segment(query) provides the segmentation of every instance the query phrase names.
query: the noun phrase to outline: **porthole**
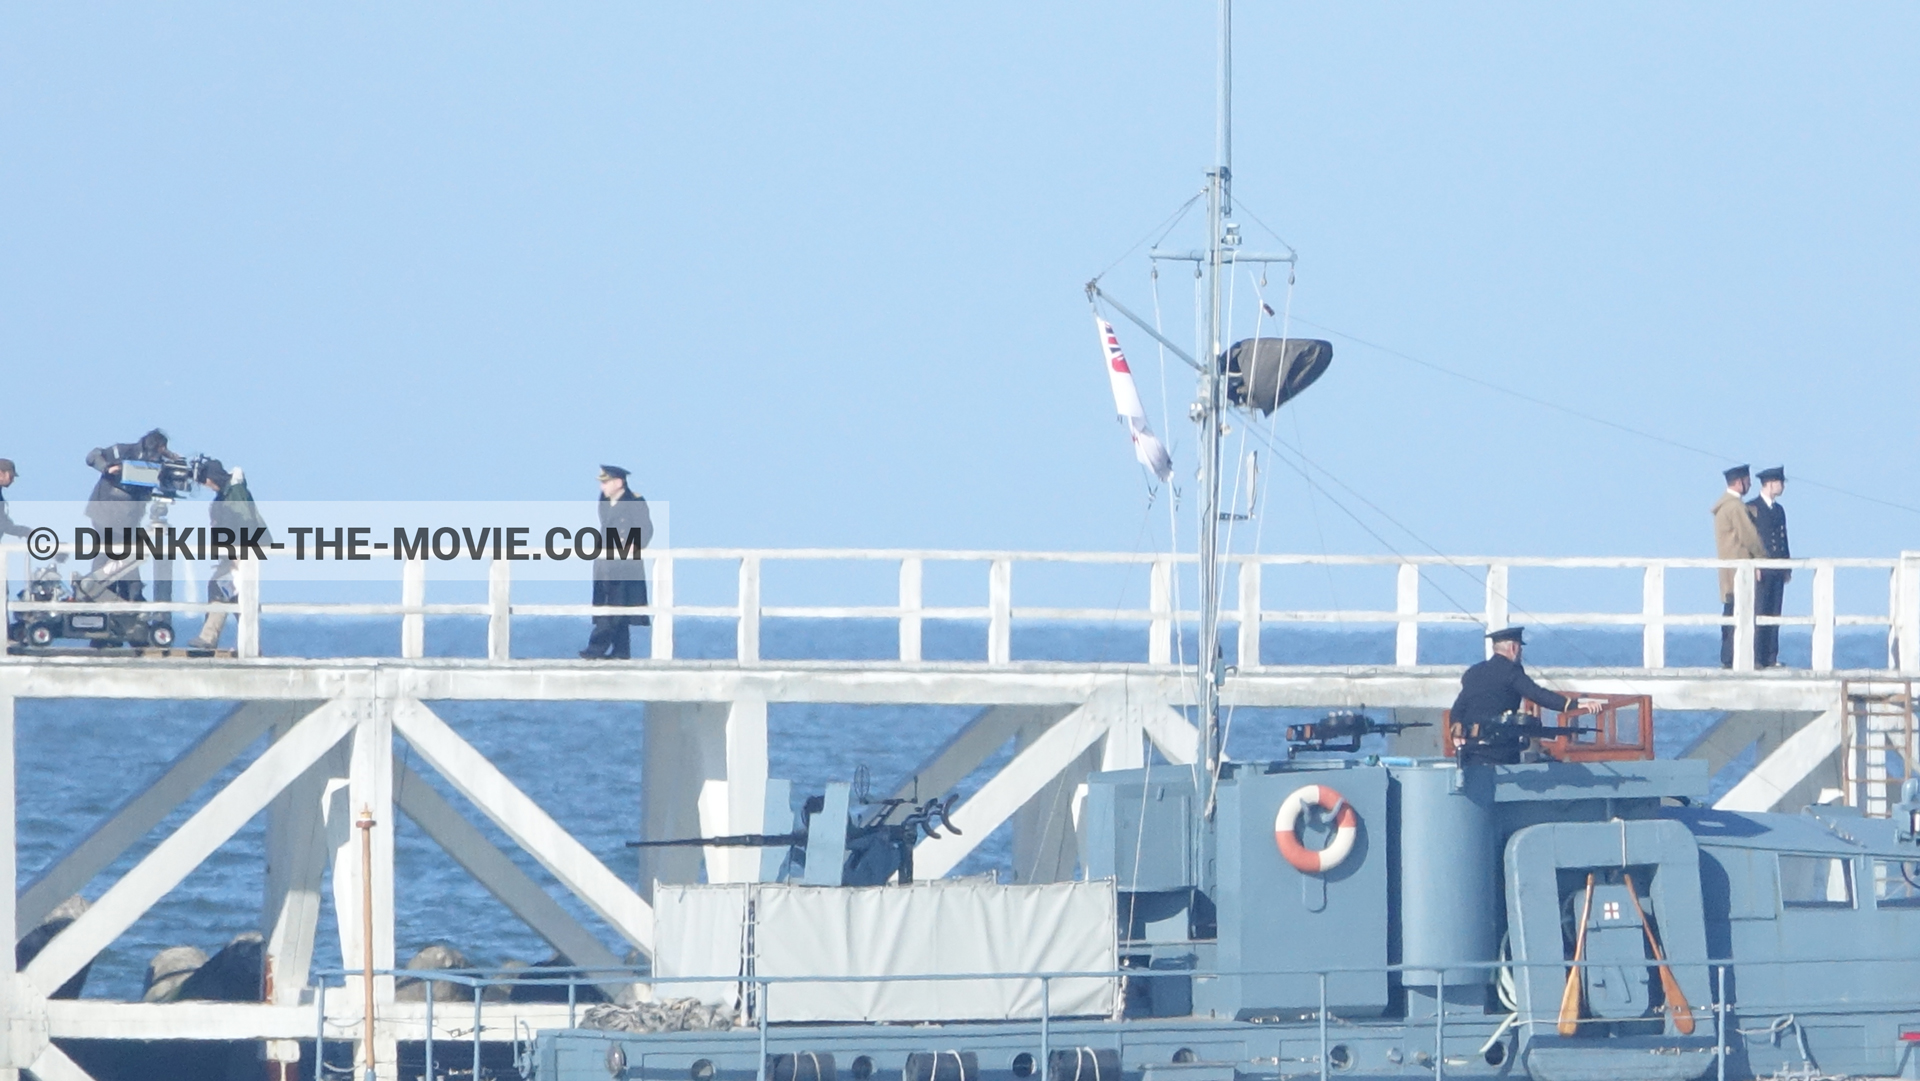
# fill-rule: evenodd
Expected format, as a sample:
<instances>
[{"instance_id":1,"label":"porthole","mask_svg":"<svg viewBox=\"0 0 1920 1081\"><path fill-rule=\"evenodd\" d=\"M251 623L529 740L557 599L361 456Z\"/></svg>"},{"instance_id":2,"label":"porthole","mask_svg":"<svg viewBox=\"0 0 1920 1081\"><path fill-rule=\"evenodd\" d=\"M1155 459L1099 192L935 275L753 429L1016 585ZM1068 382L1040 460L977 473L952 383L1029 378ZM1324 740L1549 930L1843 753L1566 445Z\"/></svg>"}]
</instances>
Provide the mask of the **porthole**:
<instances>
[{"instance_id":1,"label":"porthole","mask_svg":"<svg viewBox=\"0 0 1920 1081\"><path fill-rule=\"evenodd\" d=\"M714 1064L710 1059L702 1058L694 1061L688 1071L690 1081L712 1081L716 1072Z\"/></svg>"},{"instance_id":2,"label":"porthole","mask_svg":"<svg viewBox=\"0 0 1920 1081\"><path fill-rule=\"evenodd\" d=\"M1181 1047L1172 1054L1171 1062L1175 1064L1189 1064L1197 1061L1197 1055L1192 1048Z\"/></svg>"},{"instance_id":3,"label":"porthole","mask_svg":"<svg viewBox=\"0 0 1920 1081\"><path fill-rule=\"evenodd\" d=\"M1035 1061L1033 1055L1027 1052L1020 1052L1013 1057L1010 1066L1010 1070L1014 1077L1024 1079L1032 1076L1034 1072Z\"/></svg>"},{"instance_id":4,"label":"porthole","mask_svg":"<svg viewBox=\"0 0 1920 1081\"><path fill-rule=\"evenodd\" d=\"M1334 1044L1327 1050L1328 1064L1333 1070L1340 1071L1350 1070L1354 1064L1353 1056L1350 1048L1344 1044Z\"/></svg>"},{"instance_id":5,"label":"porthole","mask_svg":"<svg viewBox=\"0 0 1920 1081\"><path fill-rule=\"evenodd\" d=\"M850 1065L850 1073L855 1081L867 1081L874 1073L874 1063L871 1057L866 1055L859 1055L854 1058Z\"/></svg>"}]
</instances>

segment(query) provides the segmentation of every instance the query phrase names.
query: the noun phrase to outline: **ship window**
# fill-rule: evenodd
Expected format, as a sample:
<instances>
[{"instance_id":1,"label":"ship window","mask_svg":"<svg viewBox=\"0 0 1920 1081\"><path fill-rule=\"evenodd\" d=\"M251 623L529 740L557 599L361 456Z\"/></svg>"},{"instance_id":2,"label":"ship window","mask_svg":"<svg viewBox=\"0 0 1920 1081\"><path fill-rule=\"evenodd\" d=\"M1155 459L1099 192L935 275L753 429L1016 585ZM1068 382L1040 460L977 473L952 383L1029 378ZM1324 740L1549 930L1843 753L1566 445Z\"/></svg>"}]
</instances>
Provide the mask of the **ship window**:
<instances>
[{"instance_id":1,"label":"ship window","mask_svg":"<svg viewBox=\"0 0 1920 1081\"><path fill-rule=\"evenodd\" d=\"M1900 861L1874 860L1874 885L1876 906L1882 908L1920 908L1920 861Z\"/></svg>"},{"instance_id":2,"label":"ship window","mask_svg":"<svg viewBox=\"0 0 1920 1081\"><path fill-rule=\"evenodd\" d=\"M1778 860L1782 902L1786 908L1852 908L1854 903L1851 860L1841 857L1803 855L1781 855Z\"/></svg>"}]
</instances>

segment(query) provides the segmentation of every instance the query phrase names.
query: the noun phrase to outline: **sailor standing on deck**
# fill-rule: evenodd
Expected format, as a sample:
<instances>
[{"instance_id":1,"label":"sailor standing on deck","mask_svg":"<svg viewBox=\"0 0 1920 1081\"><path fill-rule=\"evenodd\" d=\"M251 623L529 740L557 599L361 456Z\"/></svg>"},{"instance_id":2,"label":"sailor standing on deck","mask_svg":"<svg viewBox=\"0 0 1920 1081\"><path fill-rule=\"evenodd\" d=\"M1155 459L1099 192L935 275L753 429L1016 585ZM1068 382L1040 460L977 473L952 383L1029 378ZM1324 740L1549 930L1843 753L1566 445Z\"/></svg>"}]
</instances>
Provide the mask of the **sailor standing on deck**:
<instances>
[{"instance_id":1,"label":"sailor standing on deck","mask_svg":"<svg viewBox=\"0 0 1920 1081\"><path fill-rule=\"evenodd\" d=\"M652 525L646 501L628 489L628 469L602 464L598 477L601 490L598 512L603 535L603 549L593 564L592 604L597 607L645 607L649 600L640 550L651 541ZM579 654L583 659L628 659L630 655L630 626L651 624L648 616L642 615L594 615L589 643ZM629 541L636 530L640 543L624 558L615 550Z\"/></svg>"},{"instance_id":2,"label":"sailor standing on deck","mask_svg":"<svg viewBox=\"0 0 1920 1081\"><path fill-rule=\"evenodd\" d=\"M1749 465L1740 465L1724 471L1728 488L1712 509L1716 544L1716 557L1723 560L1767 558L1767 551L1743 499L1751 485ZM1723 616L1730 617L1734 614L1734 568L1724 567L1719 570L1719 585L1723 603ZM1734 628L1729 624L1722 626L1721 667L1732 668Z\"/></svg>"},{"instance_id":3,"label":"sailor standing on deck","mask_svg":"<svg viewBox=\"0 0 1920 1081\"><path fill-rule=\"evenodd\" d=\"M1746 504L1764 548L1765 557L1769 559L1790 559L1791 555L1784 506L1777 501L1785 486L1784 466L1761 470L1757 475L1760 485L1760 495ZM1755 609L1757 616L1779 616L1783 610L1784 588L1792 575L1788 569L1762 569L1758 572ZM1755 637L1755 661L1758 668L1779 666L1779 625L1756 626Z\"/></svg>"},{"instance_id":4,"label":"sailor standing on deck","mask_svg":"<svg viewBox=\"0 0 1920 1081\"><path fill-rule=\"evenodd\" d=\"M1459 751L1462 764L1517 764L1531 737L1524 728L1500 723L1503 716L1519 709L1523 699L1559 713L1578 706L1600 706L1597 700L1570 698L1541 687L1528 676L1521 662L1524 627L1512 626L1488 633L1494 655L1468 668L1463 676L1461 690L1451 709L1450 719L1465 741Z\"/></svg>"}]
</instances>

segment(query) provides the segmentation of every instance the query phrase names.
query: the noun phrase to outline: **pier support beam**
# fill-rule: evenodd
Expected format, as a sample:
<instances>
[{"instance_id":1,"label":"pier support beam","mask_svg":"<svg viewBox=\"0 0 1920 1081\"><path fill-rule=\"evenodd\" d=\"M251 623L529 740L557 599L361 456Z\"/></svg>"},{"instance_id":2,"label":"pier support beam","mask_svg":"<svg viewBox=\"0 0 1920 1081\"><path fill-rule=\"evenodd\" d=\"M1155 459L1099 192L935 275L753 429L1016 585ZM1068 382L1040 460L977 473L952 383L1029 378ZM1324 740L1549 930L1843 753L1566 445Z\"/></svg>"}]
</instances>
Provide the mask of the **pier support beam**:
<instances>
[{"instance_id":1,"label":"pier support beam","mask_svg":"<svg viewBox=\"0 0 1920 1081\"><path fill-rule=\"evenodd\" d=\"M17 938L37 926L61 903L78 892L136 842L143 838L179 805L264 734L274 730L277 738L322 703L315 701L258 701L242 703L173 760L157 779L132 796L40 874L20 894L14 918Z\"/></svg>"},{"instance_id":2,"label":"pier support beam","mask_svg":"<svg viewBox=\"0 0 1920 1081\"><path fill-rule=\"evenodd\" d=\"M504 774L421 702L403 698L393 705L393 726L421 758L603 920L631 944L651 955L654 938L653 910L641 897L507 778Z\"/></svg>"},{"instance_id":3,"label":"pier support beam","mask_svg":"<svg viewBox=\"0 0 1920 1081\"><path fill-rule=\"evenodd\" d=\"M650 840L763 832L767 822L767 704L764 698L750 697L727 702L690 703L680 702L649 703L647 708L642 786L642 836ZM757 881L761 871L761 853L758 849L672 848L643 850L640 885L650 895L652 882L698 883L703 860L708 883Z\"/></svg>"},{"instance_id":4,"label":"pier support beam","mask_svg":"<svg viewBox=\"0 0 1920 1081\"><path fill-rule=\"evenodd\" d=\"M90 908L50 942L25 970L35 987L59 987L130 926L286 787L347 734L356 718L339 703L331 703L304 718L104 893Z\"/></svg>"},{"instance_id":5,"label":"pier support beam","mask_svg":"<svg viewBox=\"0 0 1920 1081\"><path fill-rule=\"evenodd\" d=\"M344 788L335 786L328 808L326 828L334 853L332 881L343 969L356 970L362 968L367 931L371 929L372 965L377 971L396 968L393 859L396 808L393 799L394 701L384 695L347 700L356 720L348 755L348 776ZM390 1028L374 1033L376 1074L379 1081L397 1079L396 1045ZM380 974L373 982L375 1016L390 1014L395 998L395 978ZM363 909L363 843L371 848L371 914ZM343 999L365 1009L362 979L350 976ZM363 841L362 831L355 827L361 816L370 814L374 824Z\"/></svg>"},{"instance_id":6,"label":"pier support beam","mask_svg":"<svg viewBox=\"0 0 1920 1081\"><path fill-rule=\"evenodd\" d=\"M947 874L1002 824L1025 807L1065 773L1077 770L1082 756L1089 756L1088 768L1098 761L1102 743L1115 729L1123 733L1122 739L1138 741L1143 733L1159 747L1175 749L1166 756L1177 761L1192 727L1157 696L1133 693L1126 687L1099 690L1086 704L1074 710L1019 749L1012 760L953 813L954 822L967 832L962 835L947 834L921 841L915 848L915 877L930 878ZM1061 809L1069 811L1072 786ZM1118 753L1129 758L1134 752L1123 750ZM1083 773L1070 783L1076 787Z\"/></svg>"},{"instance_id":7,"label":"pier support beam","mask_svg":"<svg viewBox=\"0 0 1920 1081\"><path fill-rule=\"evenodd\" d=\"M397 805L422 831L571 964L583 967L617 967L623 963L518 866L423 778L405 766L397 766L395 781Z\"/></svg>"},{"instance_id":8,"label":"pier support beam","mask_svg":"<svg viewBox=\"0 0 1920 1081\"><path fill-rule=\"evenodd\" d=\"M1840 787L1836 758L1842 743L1844 716L1842 709L1837 705L1791 733L1743 779L1714 805L1717 809L1754 812L1810 803L1822 787Z\"/></svg>"},{"instance_id":9,"label":"pier support beam","mask_svg":"<svg viewBox=\"0 0 1920 1081\"><path fill-rule=\"evenodd\" d=\"M308 982L321 909L323 882L330 852L326 804L329 785L343 786L351 765L345 746L335 746L276 797L268 809L266 836L266 879L260 927L264 942L263 1001L276 1005L297 1007ZM288 1081L297 1076L301 1050L298 1041L273 1040L266 1046L268 1081ZM276 742L292 730L291 720L274 724L272 736Z\"/></svg>"},{"instance_id":10,"label":"pier support beam","mask_svg":"<svg viewBox=\"0 0 1920 1081\"><path fill-rule=\"evenodd\" d=\"M1089 774L1102 767L1102 754L1118 741L1113 733L1080 754L1038 791L1013 816L1012 866L1015 883L1046 883L1073 879L1078 861L1074 803ZM1045 727L1023 728L1016 738L1016 757L1045 734ZM1137 728L1132 731L1136 742L1140 739Z\"/></svg>"},{"instance_id":11,"label":"pier support beam","mask_svg":"<svg viewBox=\"0 0 1920 1081\"><path fill-rule=\"evenodd\" d=\"M1706 761L1710 775L1716 775L1751 747L1756 749L1756 764L1765 761L1793 734L1820 716L1821 710L1729 710L1679 756Z\"/></svg>"}]
</instances>

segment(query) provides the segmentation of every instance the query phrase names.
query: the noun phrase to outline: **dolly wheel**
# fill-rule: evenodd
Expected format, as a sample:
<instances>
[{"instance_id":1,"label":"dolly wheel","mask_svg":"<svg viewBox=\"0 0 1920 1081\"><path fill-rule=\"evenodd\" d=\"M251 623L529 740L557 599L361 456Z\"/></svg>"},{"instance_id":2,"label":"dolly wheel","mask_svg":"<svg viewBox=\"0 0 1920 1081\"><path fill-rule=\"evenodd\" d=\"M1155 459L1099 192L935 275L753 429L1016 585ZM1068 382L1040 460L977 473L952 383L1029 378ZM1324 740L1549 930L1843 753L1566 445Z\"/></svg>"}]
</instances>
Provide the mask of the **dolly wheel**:
<instances>
[{"instance_id":1,"label":"dolly wheel","mask_svg":"<svg viewBox=\"0 0 1920 1081\"><path fill-rule=\"evenodd\" d=\"M168 625L161 624L151 627L149 634L149 641L156 647L165 648L171 646L175 637L172 630Z\"/></svg>"},{"instance_id":2,"label":"dolly wheel","mask_svg":"<svg viewBox=\"0 0 1920 1081\"><path fill-rule=\"evenodd\" d=\"M27 642L34 647L47 647L53 640L53 635L51 629L44 625L34 625L27 631Z\"/></svg>"}]
</instances>

